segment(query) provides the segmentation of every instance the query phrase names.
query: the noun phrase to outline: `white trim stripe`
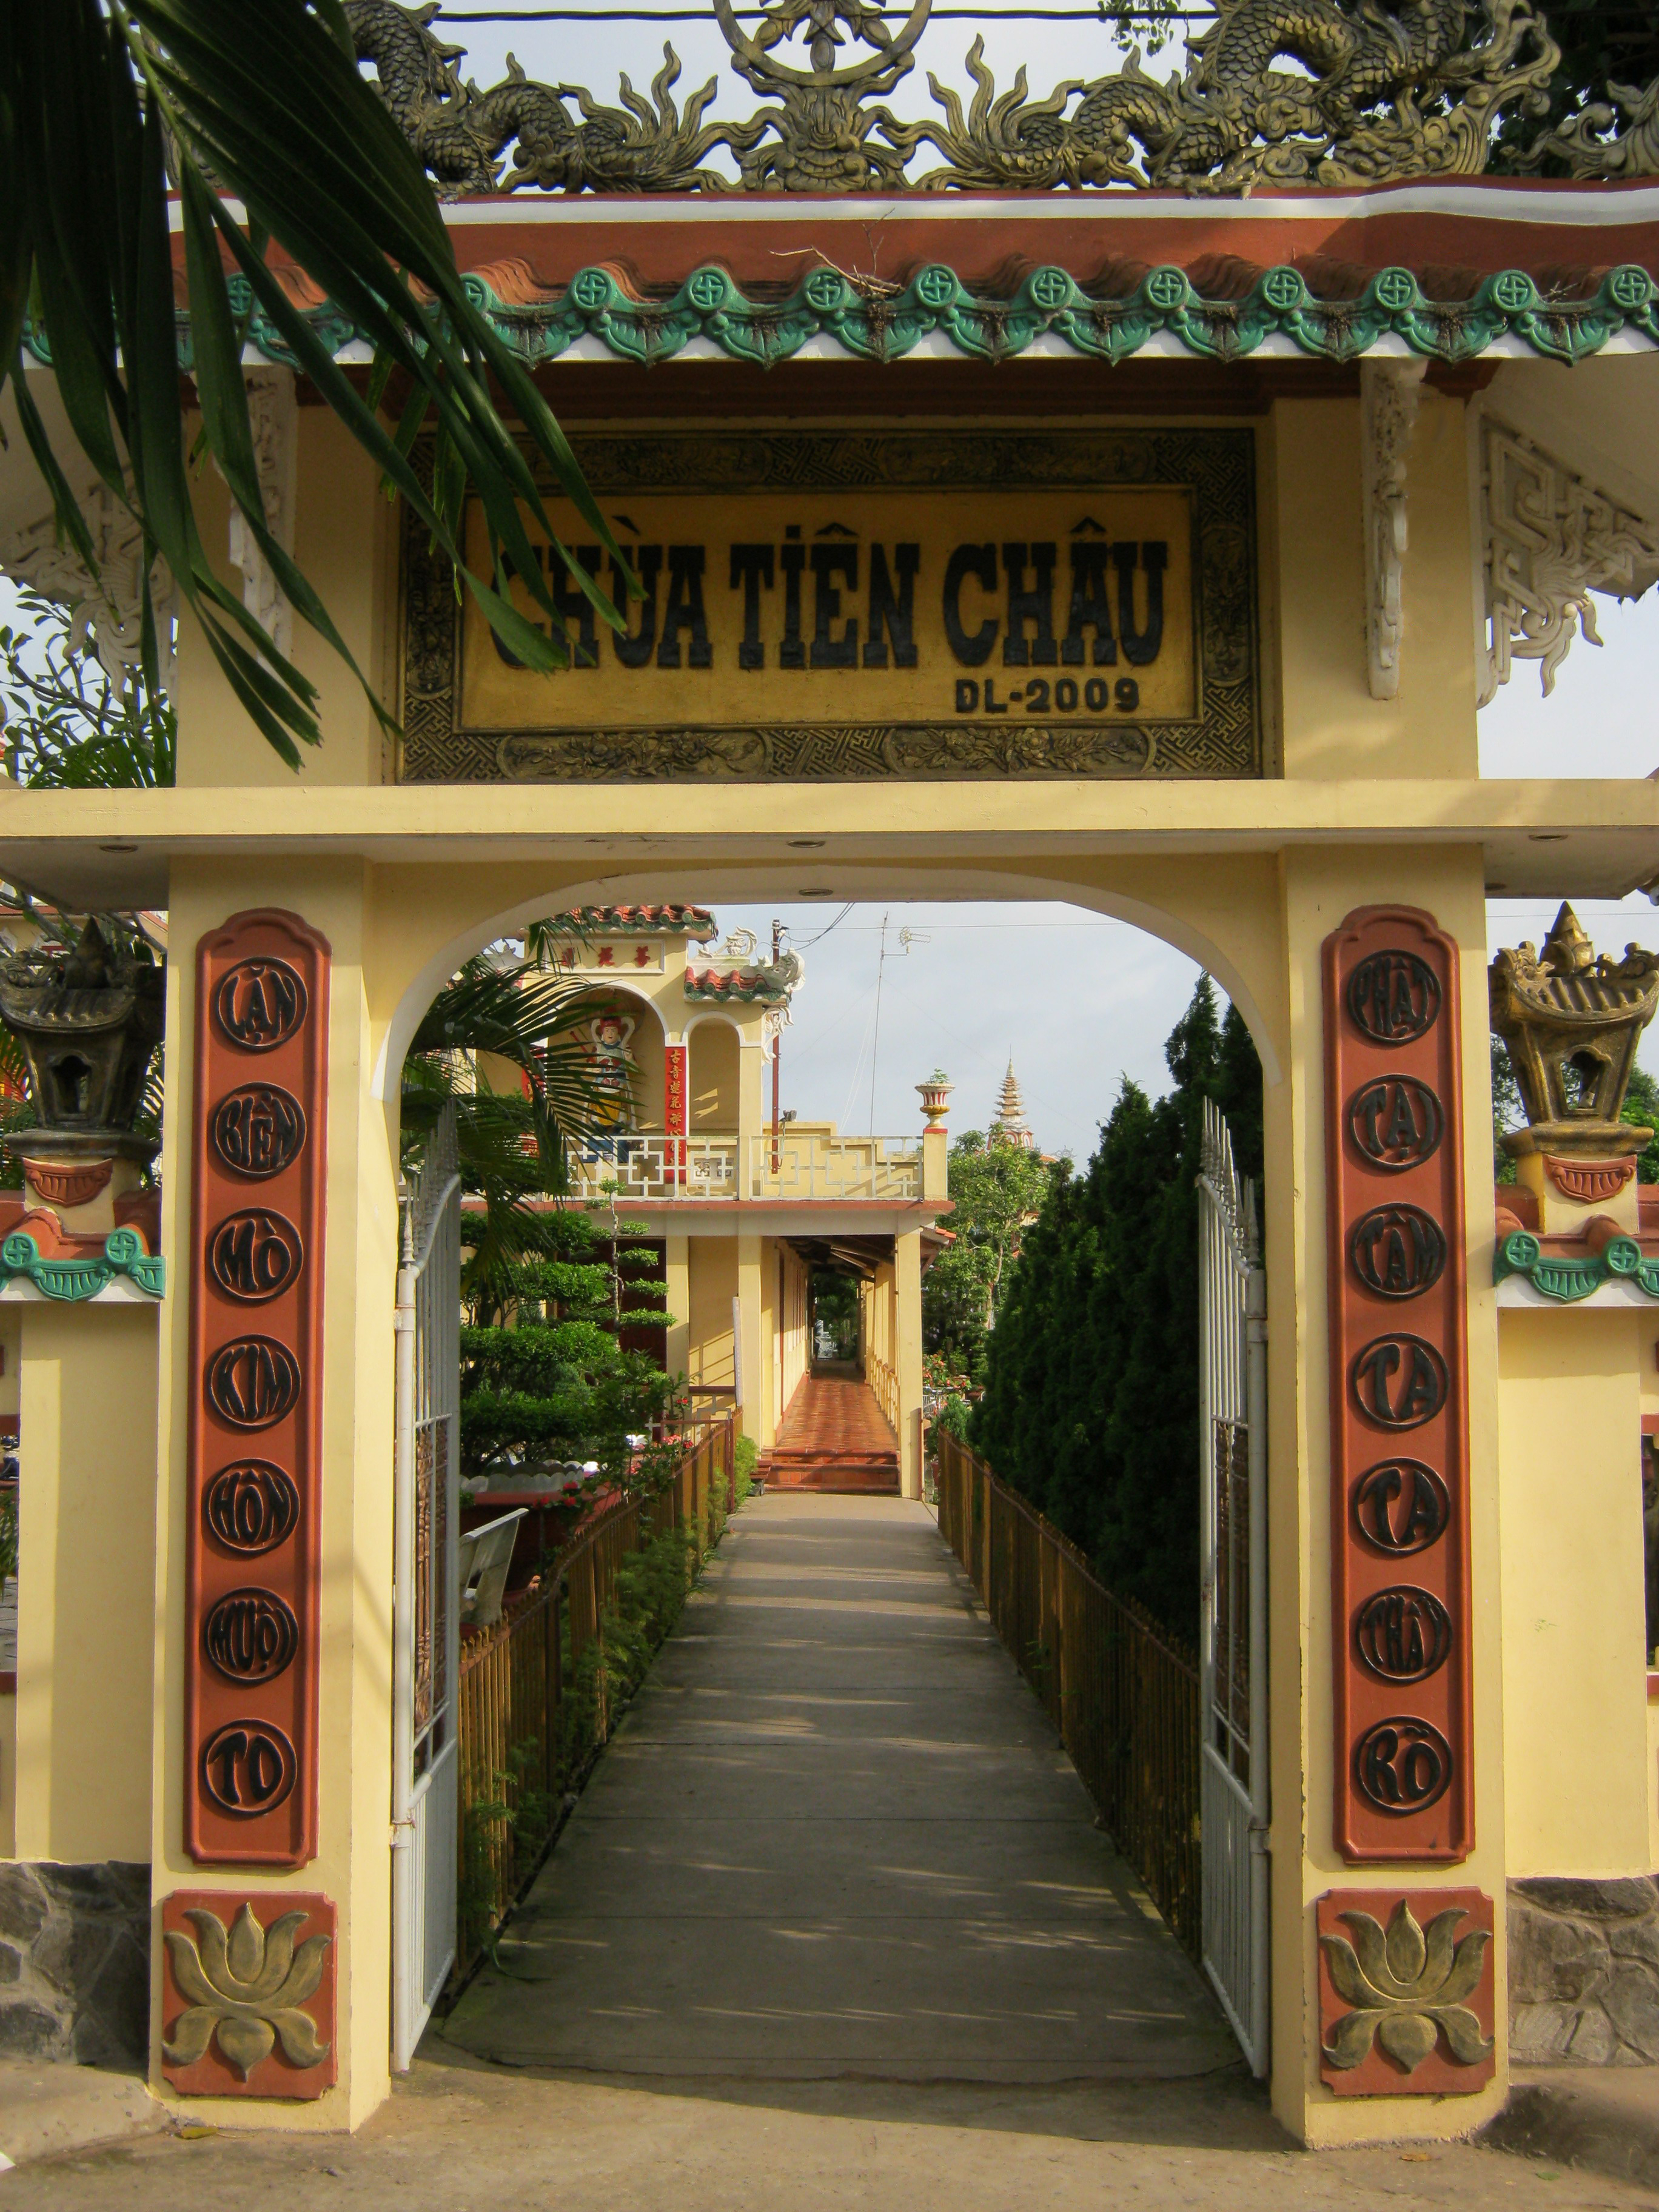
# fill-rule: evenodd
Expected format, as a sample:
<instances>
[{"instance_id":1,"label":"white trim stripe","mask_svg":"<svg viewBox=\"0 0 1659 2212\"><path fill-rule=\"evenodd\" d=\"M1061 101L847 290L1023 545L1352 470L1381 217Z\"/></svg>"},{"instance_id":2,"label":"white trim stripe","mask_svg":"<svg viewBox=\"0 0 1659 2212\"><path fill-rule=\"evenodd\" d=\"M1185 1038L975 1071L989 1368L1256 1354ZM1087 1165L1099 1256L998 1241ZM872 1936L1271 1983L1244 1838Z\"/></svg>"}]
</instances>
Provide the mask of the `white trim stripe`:
<instances>
[{"instance_id":1,"label":"white trim stripe","mask_svg":"<svg viewBox=\"0 0 1659 2212\"><path fill-rule=\"evenodd\" d=\"M1650 185L1540 187L1500 180L1448 183L1431 181L1382 186L1361 193L1256 194L1243 199L1174 195L1119 186L1048 195L992 196L927 194L888 198L858 194L831 198L733 194L729 197L507 195L443 204L444 220L452 228L689 224L714 228L727 223L882 222L1073 222L1109 214L1150 222L1335 222L1396 215L1434 215L1501 222L1594 228L1659 222L1659 187Z\"/></svg>"}]
</instances>

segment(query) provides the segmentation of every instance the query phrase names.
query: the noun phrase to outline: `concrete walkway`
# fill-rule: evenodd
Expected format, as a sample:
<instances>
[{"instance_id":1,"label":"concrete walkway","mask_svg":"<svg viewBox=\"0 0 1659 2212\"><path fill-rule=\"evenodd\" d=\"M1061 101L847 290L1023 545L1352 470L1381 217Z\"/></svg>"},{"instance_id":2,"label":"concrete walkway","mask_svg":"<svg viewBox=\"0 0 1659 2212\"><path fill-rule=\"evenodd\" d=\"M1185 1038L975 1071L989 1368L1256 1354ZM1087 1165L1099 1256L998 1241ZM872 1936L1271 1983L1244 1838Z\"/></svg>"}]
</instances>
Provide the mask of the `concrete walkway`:
<instances>
[{"instance_id":1,"label":"concrete walkway","mask_svg":"<svg viewBox=\"0 0 1659 2212\"><path fill-rule=\"evenodd\" d=\"M443 2029L448 2045L513 2066L735 2081L842 2079L1024 2084L1182 2078L1237 2066L1237 2047L1202 1983L1094 1824L1091 1803L923 1508L896 1500L770 1495L744 1508L584 1796L501 1954L511 1976L483 1973Z\"/></svg>"}]
</instances>

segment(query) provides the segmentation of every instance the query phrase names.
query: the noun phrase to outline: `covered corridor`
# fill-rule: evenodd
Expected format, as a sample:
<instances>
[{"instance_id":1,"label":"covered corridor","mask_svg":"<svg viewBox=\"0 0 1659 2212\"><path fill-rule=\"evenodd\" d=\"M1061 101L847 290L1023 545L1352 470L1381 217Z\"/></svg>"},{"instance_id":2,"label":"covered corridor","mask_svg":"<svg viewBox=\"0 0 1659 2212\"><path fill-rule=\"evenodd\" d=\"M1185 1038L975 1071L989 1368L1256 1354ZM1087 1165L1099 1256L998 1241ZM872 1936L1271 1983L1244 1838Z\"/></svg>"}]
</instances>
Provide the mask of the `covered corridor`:
<instances>
[{"instance_id":1,"label":"covered corridor","mask_svg":"<svg viewBox=\"0 0 1659 2212\"><path fill-rule=\"evenodd\" d=\"M769 1486L791 1490L899 1495L900 1487L899 1443L869 1384L852 1368L844 1372L816 1367L802 1379L779 1426L775 1443L762 1457L762 1469Z\"/></svg>"},{"instance_id":2,"label":"covered corridor","mask_svg":"<svg viewBox=\"0 0 1659 2212\"><path fill-rule=\"evenodd\" d=\"M922 1505L896 1499L781 1494L750 1502L734 1523L500 1949L504 1973L484 1969L444 2027L445 2039L485 2061L621 2075L771 2081L852 2076L1016 2084L1185 2077L1239 2066L1237 2048L1203 1984L1094 1822L1092 1804Z\"/></svg>"}]
</instances>

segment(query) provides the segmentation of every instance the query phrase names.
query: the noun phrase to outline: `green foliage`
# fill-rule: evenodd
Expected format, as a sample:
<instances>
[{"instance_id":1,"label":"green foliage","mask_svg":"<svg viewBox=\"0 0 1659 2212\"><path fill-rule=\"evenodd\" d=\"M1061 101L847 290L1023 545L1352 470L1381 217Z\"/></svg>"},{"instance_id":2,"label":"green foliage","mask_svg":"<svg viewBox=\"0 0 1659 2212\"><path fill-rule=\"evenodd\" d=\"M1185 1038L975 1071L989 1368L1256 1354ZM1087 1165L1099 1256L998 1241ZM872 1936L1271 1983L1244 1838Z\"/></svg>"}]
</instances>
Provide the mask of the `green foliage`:
<instances>
[{"instance_id":1,"label":"green foliage","mask_svg":"<svg viewBox=\"0 0 1659 2212\"><path fill-rule=\"evenodd\" d=\"M1037 1218L1052 1184L1070 1172L1070 1160L1048 1163L1031 1148L1011 1141L999 1133L964 1132L950 1147L948 1189L953 1209L944 1223L956 1241L933 1259L923 1282L923 1340L926 1352L944 1353L952 1365L975 1376L981 1364L987 1336L995 1319L1007 1274L1026 1227Z\"/></svg>"},{"instance_id":2,"label":"green foliage","mask_svg":"<svg viewBox=\"0 0 1659 2212\"><path fill-rule=\"evenodd\" d=\"M753 1487L758 1460L758 1444L755 1438L739 1434L735 1442L735 1488L738 1504L741 1504L749 1496Z\"/></svg>"},{"instance_id":3,"label":"green foliage","mask_svg":"<svg viewBox=\"0 0 1659 2212\"><path fill-rule=\"evenodd\" d=\"M1197 1179L1203 1098L1213 1097L1228 1119L1241 1171L1259 1176L1262 1156L1261 1071L1246 1026L1233 1008L1219 1018L1214 988L1205 976L1165 1047L1174 1088L1156 1103L1127 1078L1086 1171L1054 1175L1038 1218L1027 1232L987 1350L985 1395L973 1418L972 1441L998 1471L1091 1555L1105 1581L1191 1639L1198 1607L1199 1350Z\"/></svg>"},{"instance_id":4,"label":"green foliage","mask_svg":"<svg viewBox=\"0 0 1659 2212\"><path fill-rule=\"evenodd\" d=\"M1659 1183L1659 1079L1640 1066L1633 1067L1620 1118L1626 1122L1653 1130L1656 1133L1638 1157L1638 1179L1642 1183Z\"/></svg>"},{"instance_id":5,"label":"green foliage","mask_svg":"<svg viewBox=\"0 0 1659 2212\"><path fill-rule=\"evenodd\" d=\"M652 1470L637 1468L629 1436L644 1432L670 1408L675 1386L649 1354L623 1347L615 1331L618 1299L625 1290L643 1320L661 1310L662 1290L637 1279L653 1255L621 1245L613 1260L589 1212L554 1206L537 1220L544 1252L514 1261L491 1277L490 1291L512 1306L512 1322L465 1326L461 1332L461 1431L463 1466L471 1472L502 1456L529 1463L573 1459L599 1462L592 1485L653 1487Z\"/></svg>"},{"instance_id":6,"label":"green foliage","mask_svg":"<svg viewBox=\"0 0 1659 2212\"><path fill-rule=\"evenodd\" d=\"M8 772L17 783L34 788L151 788L172 786L175 780L176 713L162 694L150 690L141 669L132 670L121 685L112 683L87 637L76 641L70 611L27 590L19 598L20 623L0 627L0 708L6 733Z\"/></svg>"},{"instance_id":7,"label":"green foliage","mask_svg":"<svg viewBox=\"0 0 1659 2212\"><path fill-rule=\"evenodd\" d=\"M1500 1140L1503 1135L1524 1124L1526 1119L1506 1045L1495 1032L1490 1039L1493 1127L1493 1156L1495 1181L1499 1184L1512 1183L1517 1179L1515 1159L1503 1150Z\"/></svg>"},{"instance_id":8,"label":"green foliage","mask_svg":"<svg viewBox=\"0 0 1659 2212\"><path fill-rule=\"evenodd\" d=\"M1556 129L1574 111L1587 102L1607 103L1611 82L1641 89L1659 76L1659 15L1638 0L1548 0L1547 7L1535 11L1544 15L1562 57L1539 112L1520 107L1505 116L1498 137L1494 167L1508 167L1516 154ZM1565 174L1565 165L1552 161L1542 173Z\"/></svg>"},{"instance_id":9,"label":"green foliage","mask_svg":"<svg viewBox=\"0 0 1659 2212\"><path fill-rule=\"evenodd\" d=\"M277 648L207 550L191 497L191 460L211 459L249 535L293 608L358 675L374 712L391 720L313 585L268 523L258 480L243 363L249 316L257 307L314 390L457 567L457 579L518 659L547 670L569 657L548 569L563 564L609 623L617 611L555 538L551 562L538 561L532 532L551 532L544 489L568 493L586 535L621 555L532 377L463 283L434 191L387 106L361 74L339 0L56 0L0 13L0 132L9 197L0 234L0 374L67 545L97 574L93 533L70 483L94 479L143 526L141 647L152 685L160 663L149 574L159 554L241 707L285 762L319 741L318 686ZM375 356L368 385L335 358L339 330L319 331L295 303L283 261L307 274ZM22 367L25 328L50 362L62 414L41 412ZM438 450L429 480L411 457L416 434L430 422ZM528 621L504 596L510 568L545 620ZM185 433L183 366L200 413L194 452ZM181 364L174 270L185 287L190 329ZM473 495L483 525L475 549L460 525ZM400 386L395 424L381 413L394 374Z\"/></svg>"},{"instance_id":10,"label":"green foliage","mask_svg":"<svg viewBox=\"0 0 1659 2212\"><path fill-rule=\"evenodd\" d=\"M654 1656L682 1614L700 1553L698 1532L674 1526L652 1536L623 1562L601 1611L601 1634L585 1646L579 1659L570 1653L567 1613L563 1694L560 1708L560 1771L567 1787L579 1786L593 1755L611 1733L621 1711L642 1681Z\"/></svg>"}]
</instances>

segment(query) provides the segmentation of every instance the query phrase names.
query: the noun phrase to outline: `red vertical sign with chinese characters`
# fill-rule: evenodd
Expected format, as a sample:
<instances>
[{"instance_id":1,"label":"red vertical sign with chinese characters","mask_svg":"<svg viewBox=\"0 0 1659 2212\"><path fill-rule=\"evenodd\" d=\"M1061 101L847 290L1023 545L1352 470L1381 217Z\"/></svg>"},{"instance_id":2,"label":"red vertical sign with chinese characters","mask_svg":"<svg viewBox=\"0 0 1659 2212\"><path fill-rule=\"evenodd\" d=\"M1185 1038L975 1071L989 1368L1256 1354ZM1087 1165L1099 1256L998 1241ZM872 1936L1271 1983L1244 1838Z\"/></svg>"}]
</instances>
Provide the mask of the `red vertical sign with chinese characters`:
<instances>
[{"instance_id":1,"label":"red vertical sign with chinese characters","mask_svg":"<svg viewBox=\"0 0 1659 2212\"><path fill-rule=\"evenodd\" d=\"M1474 1846L1470 1707L1466 1248L1462 1180L1457 947L1421 909L1380 906L1355 911L1324 945L1332 1387L1336 1844L1350 1863L1462 1860Z\"/></svg>"},{"instance_id":2,"label":"red vertical sign with chinese characters","mask_svg":"<svg viewBox=\"0 0 1659 2212\"><path fill-rule=\"evenodd\" d=\"M299 1866L315 1856L324 1198L330 952L327 942L295 915L269 909L236 915L198 946L191 1281L190 1547L187 1589L185 1844L198 1863Z\"/></svg>"},{"instance_id":3,"label":"red vertical sign with chinese characters","mask_svg":"<svg viewBox=\"0 0 1659 2212\"><path fill-rule=\"evenodd\" d=\"M664 1121L665 1133L669 1139L684 1139L689 1128L688 1081L688 1047L684 1044L665 1046ZM669 1147L668 1164L680 1175L686 1165L685 1146L682 1142Z\"/></svg>"}]
</instances>

